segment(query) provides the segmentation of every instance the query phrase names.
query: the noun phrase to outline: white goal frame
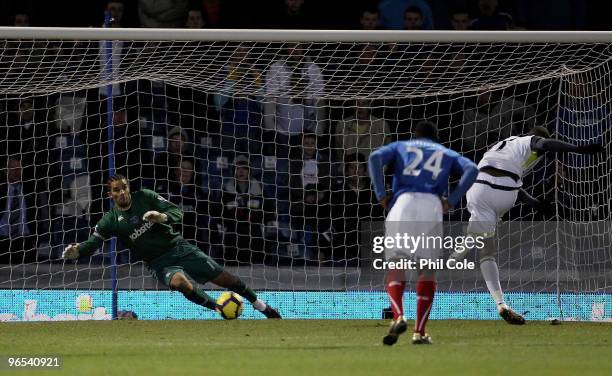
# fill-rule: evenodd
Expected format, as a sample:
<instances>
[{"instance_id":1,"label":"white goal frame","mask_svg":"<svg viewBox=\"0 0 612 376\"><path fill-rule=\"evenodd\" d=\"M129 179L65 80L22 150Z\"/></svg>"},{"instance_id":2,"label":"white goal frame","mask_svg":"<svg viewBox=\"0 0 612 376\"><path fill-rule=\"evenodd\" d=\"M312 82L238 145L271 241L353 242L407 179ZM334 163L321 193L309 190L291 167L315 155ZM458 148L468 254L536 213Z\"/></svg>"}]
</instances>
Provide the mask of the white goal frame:
<instances>
[{"instance_id":1,"label":"white goal frame","mask_svg":"<svg viewBox=\"0 0 612 376\"><path fill-rule=\"evenodd\" d=\"M566 44L612 44L612 31L406 31L384 30L369 31L355 30L305 30L241 29L202 29L198 30L188 29L96 28L0 27L0 39L9 40L65 40L114 41L118 40L131 41L186 41L213 42L217 41L230 42L268 42L272 43L295 42L334 43L383 43L387 42L404 43L462 43L466 44L479 43L520 43L533 44L537 43ZM529 81L553 77L562 77L595 69L601 63L589 65L583 69L568 68L562 65L545 76L531 77ZM523 82L521 76L502 83L488 85L487 88L512 85ZM561 253L559 233L557 228L557 254ZM559 276L557 272L557 297L561 295ZM100 84L104 86L114 83L101 78ZM475 87L470 87L465 89L474 93ZM604 55L604 63L612 59ZM422 96L432 95L427 93Z\"/></svg>"},{"instance_id":2,"label":"white goal frame","mask_svg":"<svg viewBox=\"0 0 612 376\"><path fill-rule=\"evenodd\" d=\"M316 42L390 42L495 43L608 43L612 42L612 31L450 31L438 30L414 31L376 30L372 31L350 30L310 30L256 29L153 29L131 28L63 28L41 27L0 27L0 39L49 39L56 40L63 39L114 40L202 41L223 41Z\"/></svg>"}]
</instances>

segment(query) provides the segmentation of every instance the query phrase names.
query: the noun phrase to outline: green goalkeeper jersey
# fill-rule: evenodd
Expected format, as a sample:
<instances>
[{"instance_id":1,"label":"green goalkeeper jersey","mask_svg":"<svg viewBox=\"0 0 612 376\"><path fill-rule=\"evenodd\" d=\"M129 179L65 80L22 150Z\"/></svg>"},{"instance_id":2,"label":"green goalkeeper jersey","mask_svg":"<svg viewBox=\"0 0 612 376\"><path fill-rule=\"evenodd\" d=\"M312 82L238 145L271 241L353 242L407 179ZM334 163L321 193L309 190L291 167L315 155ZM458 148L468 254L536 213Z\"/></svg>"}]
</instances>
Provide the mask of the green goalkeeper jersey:
<instances>
[{"instance_id":1,"label":"green goalkeeper jersey","mask_svg":"<svg viewBox=\"0 0 612 376\"><path fill-rule=\"evenodd\" d=\"M93 233L88 240L79 245L79 254L83 256L90 256L102 245L104 241L114 236L116 237L133 252L137 254L146 262L150 262L170 250L178 243L184 241L181 235L172 229L171 224L181 221L183 214L179 208L151 190L143 189L131 194L131 208L125 211L120 210L115 206L98 221ZM153 210L167 214L167 222L162 224L143 221L143 216L146 212Z\"/></svg>"}]
</instances>

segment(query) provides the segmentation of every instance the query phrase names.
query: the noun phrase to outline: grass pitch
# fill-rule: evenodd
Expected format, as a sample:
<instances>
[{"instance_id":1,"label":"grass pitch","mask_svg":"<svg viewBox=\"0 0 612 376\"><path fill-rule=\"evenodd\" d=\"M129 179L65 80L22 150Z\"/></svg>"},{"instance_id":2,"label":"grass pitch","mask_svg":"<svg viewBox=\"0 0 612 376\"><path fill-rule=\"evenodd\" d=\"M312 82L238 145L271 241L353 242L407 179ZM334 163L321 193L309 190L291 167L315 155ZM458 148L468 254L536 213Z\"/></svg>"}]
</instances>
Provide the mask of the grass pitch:
<instances>
[{"instance_id":1,"label":"grass pitch","mask_svg":"<svg viewBox=\"0 0 612 376\"><path fill-rule=\"evenodd\" d=\"M34 374L109 375L267 375L398 375L405 374L448 375L609 375L612 368L612 323L565 323L556 327L544 322L530 322L523 327L510 326L501 321L433 321L427 326L436 344L429 346L410 345L410 333L405 333L394 347L383 347L381 340L389 324L382 321L364 321L238 320L234 321L154 321L11 323L0 324L0 355L61 355L65 358L62 371L19 371L18 375ZM0 371L0 376L11 371Z\"/></svg>"}]
</instances>

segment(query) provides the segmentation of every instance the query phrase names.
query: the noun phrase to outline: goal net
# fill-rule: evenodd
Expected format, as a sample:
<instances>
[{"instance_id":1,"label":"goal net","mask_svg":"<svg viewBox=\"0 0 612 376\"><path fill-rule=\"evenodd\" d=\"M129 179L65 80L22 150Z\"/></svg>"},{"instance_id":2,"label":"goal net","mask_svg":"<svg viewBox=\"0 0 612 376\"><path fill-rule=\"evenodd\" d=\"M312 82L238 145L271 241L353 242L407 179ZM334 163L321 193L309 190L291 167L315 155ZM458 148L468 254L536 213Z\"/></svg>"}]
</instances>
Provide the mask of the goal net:
<instances>
[{"instance_id":1,"label":"goal net","mask_svg":"<svg viewBox=\"0 0 612 376\"><path fill-rule=\"evenodd\" d=\"M0 320L110 319L114 282L117 286L119 310L131 311L146 319L191 319L216 317L154 281L145 264L121 245L106 243L95 256L67 262L60 257L65 245L86 240L97 222L110 207L104 183L113 169L129 178L132 191L147 188L155 191L183 209L184 219L177 227L185 238L244 279L289 318L379 318L388 304L383 285L384 272L373 268L372 237L383 229L384 213L373 194L367 171L367 157L378 146L411 137L412 126L424 120L438 125L441 143L478 162L486 149L507 136L524 134L534 125L546 126L556 138L574 143L602 142L608 152L603 156L546 156L524 178L524 189L553 203L557 211L553 222L518 204L505 218L508 230L500 230L498 262L504 290L513 306L537 320L560 316L581 320L611 319L612 266L610 152L610 34L340 32L135 30L0 28L0 121L2 164L0 187ZM439 291L431 318L494 319L497 314L477 269L439 273ZM464 201L444 219L458 232L464 231L468 216ZM416 309L407 298L407 316ZM247 306L245 317L257 317Z\"/></svg>"}]
</instances>

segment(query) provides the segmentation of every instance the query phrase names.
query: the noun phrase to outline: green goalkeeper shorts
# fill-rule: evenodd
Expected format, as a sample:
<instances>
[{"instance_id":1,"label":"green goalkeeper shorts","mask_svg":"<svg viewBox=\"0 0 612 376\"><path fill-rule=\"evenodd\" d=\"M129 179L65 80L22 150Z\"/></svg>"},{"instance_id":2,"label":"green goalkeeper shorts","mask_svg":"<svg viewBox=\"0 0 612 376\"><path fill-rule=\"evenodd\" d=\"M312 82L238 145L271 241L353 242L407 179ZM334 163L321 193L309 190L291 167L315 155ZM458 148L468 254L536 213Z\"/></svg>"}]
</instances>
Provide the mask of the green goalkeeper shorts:
<instances>
[{"instance_id":1,"label":"green goalkeeper shorts","mask_svg":"<svg viewBox=\"0 0 612 376\"><path fill-rule=\"evenodd\" d=\"M148 265L149 269L154 278L164 285L169 287L171 279L175 273L180 272L190 277L197 282L203 284L217 277L223 270L221 266L197 247L186 242L178 244L168 252L153 260Z\"/></svg>"}]
</instances>

